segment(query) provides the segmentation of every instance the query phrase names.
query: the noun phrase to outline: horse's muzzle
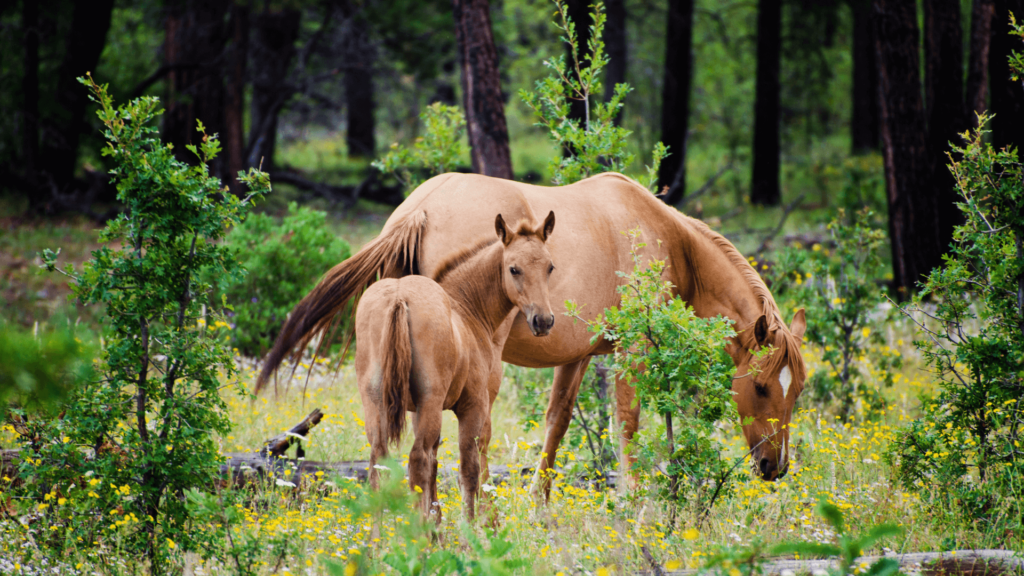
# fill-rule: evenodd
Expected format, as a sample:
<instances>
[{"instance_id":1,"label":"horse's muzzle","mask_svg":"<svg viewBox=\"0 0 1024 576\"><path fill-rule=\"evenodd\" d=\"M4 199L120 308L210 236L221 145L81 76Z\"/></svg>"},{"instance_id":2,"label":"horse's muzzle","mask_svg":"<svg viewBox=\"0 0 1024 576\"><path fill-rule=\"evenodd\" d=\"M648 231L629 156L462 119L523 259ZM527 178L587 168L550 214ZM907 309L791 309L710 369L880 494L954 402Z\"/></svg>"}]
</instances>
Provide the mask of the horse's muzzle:
<instances>
[{"instance_id":1,"label":"horse's muzzle","mask_svg":"<svg viewBox=\"0 0 1024 576\"><path fill-rule=\"evenodd\" d=\"M554 314L535 314L527 318L528 323L532 333L535 336L548 336L554 324L555 318Z\"/></svg>"},{"instance_id":2,"label":"horse's muzzle","mask_svg":"<svg viewBox=\"0 0 1024 576\"><path fill-rule=\"evenodd\" d=\"M774 459L763 457L758 462L758 467L761 478L766 481L774 481L780 479L785 476L788 471L788 460L785 460L780 463Z\"/></svg>"}]
</instances>

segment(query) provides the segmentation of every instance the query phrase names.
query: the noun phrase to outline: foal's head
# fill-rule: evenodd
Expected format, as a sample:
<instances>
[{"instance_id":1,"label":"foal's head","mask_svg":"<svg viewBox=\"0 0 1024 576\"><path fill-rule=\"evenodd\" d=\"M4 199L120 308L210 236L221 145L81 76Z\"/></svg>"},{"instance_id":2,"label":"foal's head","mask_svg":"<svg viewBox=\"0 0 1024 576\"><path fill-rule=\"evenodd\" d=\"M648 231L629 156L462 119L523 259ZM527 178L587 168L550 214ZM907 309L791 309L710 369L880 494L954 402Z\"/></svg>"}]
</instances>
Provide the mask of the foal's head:
<instances>
[{"instance_id":1,"label":"foal's head","mask_svg":"<svg viewBox=\"0 0 1024 576\"><path fill-rule=\"evenodd\" d=\"M534 336L547 336L553 326L555 317L549 301L548 282L554 267L546 242L553 229L555 220L554 213L552 211L539 227L521 221L516 230L509 229L500 213L496 218L495 224L497 234L504 246L502 273L504 289L509 299L516 304L524 315Z\"/></svg>"},{"instance_id":2,"label":"foal's head","mask_svg":"<svg viewBox=\"0 0 1024 576\"><path fill-rule=\"evenodd\" d=\"M806 327L804 312L799 310L788 328L777 321L769 323L763 314L752 326L742 331L737 340L743 351L737 355L737 370L733 385L734 396L741 419L750 422L743 427L755 467L764 480L774 480L786 474L789 465L787 453L790 423L796 400L802 392L806 371L799 345ZM771 353L759 359L748 352L766 347L773 346Z\"/></svg>"}]
</instances>

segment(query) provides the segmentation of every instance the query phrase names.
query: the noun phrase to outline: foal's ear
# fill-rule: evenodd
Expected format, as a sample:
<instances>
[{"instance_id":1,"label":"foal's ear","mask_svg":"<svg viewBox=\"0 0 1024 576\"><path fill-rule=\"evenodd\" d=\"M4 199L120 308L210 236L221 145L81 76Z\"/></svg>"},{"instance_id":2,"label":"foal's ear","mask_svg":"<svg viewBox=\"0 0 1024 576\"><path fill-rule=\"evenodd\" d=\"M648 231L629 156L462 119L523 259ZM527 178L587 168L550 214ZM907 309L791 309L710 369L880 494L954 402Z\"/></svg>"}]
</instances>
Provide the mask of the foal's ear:
<instances>
[{"instance_id":1,"label":"foal's ear","mask_svg":"<svg viewBox=\"0 0 1024 576\"><path fill-rule=\"evenodd\" d=\"M498 214L495 221L495 227L497 235L503 244L507 245L510 240L511 235L508 230L504 220L501 214Z\"/></svg>"},{"instance_id":2,"label":"foal's ear","mask_svg":"<svg viewBox=\"0 0 1024 576\"><path fill-rule=\"evenodd\" d=\"M550 211L544 222L542 230L542 238L545 242L553 230L555 222L555 216L553 211Z\"/></svg>"},{"instance_id":3,"label":"foal's ear","mask_svg":"<svg viewBox=\"0 0 1024 576\"><path fill-rule=\"evenodd\" d=\"M767 344L769 327L766 316L762 314L755 323L753 328L754 330L754 336L756 343L760 346Z\"/></svg>"},{"instance_id":4,"label":"foal's ear","mask_svg":"<svg viewBox=\"0 0 1024 576\"><path fill-rule=\"evenodd\" d=\"M790 328L791 333L798 338L803 338L806 330L806 325L805 310L801 308L794 315Z\"/></svg>"}]
</instances>

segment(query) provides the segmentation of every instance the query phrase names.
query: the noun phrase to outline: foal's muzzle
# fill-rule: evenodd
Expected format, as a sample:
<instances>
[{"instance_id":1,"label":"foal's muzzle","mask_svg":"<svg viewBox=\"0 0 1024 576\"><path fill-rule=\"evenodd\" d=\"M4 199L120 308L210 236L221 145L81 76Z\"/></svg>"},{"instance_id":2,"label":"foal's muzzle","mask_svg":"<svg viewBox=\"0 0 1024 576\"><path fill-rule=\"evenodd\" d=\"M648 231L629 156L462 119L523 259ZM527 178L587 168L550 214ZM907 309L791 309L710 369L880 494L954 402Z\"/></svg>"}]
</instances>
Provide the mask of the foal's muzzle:
<instances>
[{"instance_id":1,"label":"foal's muzzle","mask_svg":"<svg viewBox=\"0 0 1024 576\"><path fill-rule=\"evenodd\" d=\"M527 322L534 336L547 336L550 332L554 324L555 318L554 314L534 314L527 317Z\"/></svg>"}]
</instances>

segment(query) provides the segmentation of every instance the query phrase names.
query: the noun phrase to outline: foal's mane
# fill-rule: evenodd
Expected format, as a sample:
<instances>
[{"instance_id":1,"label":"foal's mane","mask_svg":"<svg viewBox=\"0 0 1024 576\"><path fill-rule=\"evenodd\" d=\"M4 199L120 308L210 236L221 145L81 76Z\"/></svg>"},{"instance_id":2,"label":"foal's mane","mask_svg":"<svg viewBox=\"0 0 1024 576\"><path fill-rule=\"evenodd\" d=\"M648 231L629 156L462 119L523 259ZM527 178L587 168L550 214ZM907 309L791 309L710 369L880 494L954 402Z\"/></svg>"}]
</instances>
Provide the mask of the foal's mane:
<instances>
[{"instance_id":1,"label":"foal's mane","mask_svg":"<svg viewBox=\"0 0 1024 576\"><path fill-rule=\"evenodd\" d=\"M701 221L681 214L683 224L687 225L713 244L739 272L761 305L762 312L768 321L769 336L774 335L774 341L770 342L779 353L774 353L762 360L761 369L767 374L775 374L782 370L787 359L795 381L803 382L806 376L806 369L800 349L801 339L795 336L784 322L779 309L771 293L758 273L730 241ZM752 322L749 326L737 327L738 341L747 356L752 356L751 350L757 347Z\"/></svg>"},{"instance_id":2,"label":"foal's mane","mask_svg":"<svg viewBox=\"0 0 1024 576\"><path fill-rule=\"evenodd\" d=\"M434 275L433 280L439 284L453 271L470 260L479 252L498 241L496 237L482 239L474 245L460 250L454 253L449 255L442 261Z\"/></svg>"}]
</instances>

